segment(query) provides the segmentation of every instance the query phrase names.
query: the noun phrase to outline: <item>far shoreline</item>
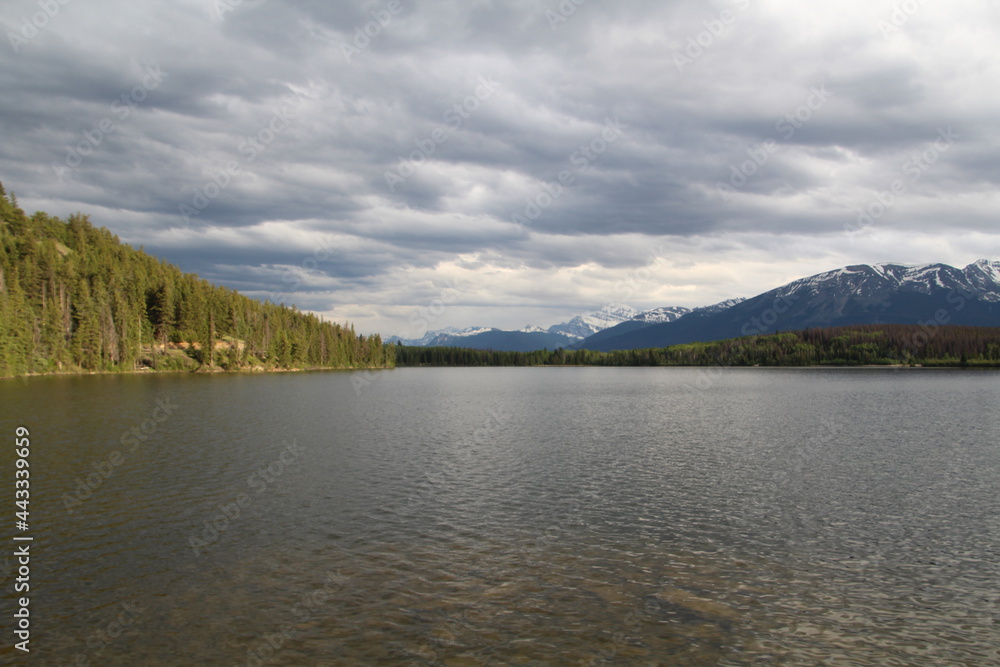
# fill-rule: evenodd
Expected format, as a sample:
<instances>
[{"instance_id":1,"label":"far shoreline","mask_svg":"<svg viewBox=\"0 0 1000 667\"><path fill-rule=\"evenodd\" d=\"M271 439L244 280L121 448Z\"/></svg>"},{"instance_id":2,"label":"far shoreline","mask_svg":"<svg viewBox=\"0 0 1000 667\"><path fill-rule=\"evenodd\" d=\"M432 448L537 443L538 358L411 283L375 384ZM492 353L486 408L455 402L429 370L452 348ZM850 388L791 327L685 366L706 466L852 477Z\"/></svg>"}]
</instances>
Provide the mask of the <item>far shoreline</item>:
<instances>
[{"instance_id":1,"label":"far shoreline","mask_svg":"<svg viewBox=\"0 0 1000 667\"><path fill-rule=\"evenodd\" d=\"M33 372L14 376L1 376L0 381L46 377L164 375L218 376L223 375L261 375L287 373L301 373L334 371L338 372L377 371L388 371L400 369L432 369L437 368L480 369L520 368L529 369L590 368L624 369L629 368L662 369L694 369L719 370L742 369L777 370L812 370L817 369L840 370L909 370L916 371L951 370L974 371L1000 371L1000 365L933 365L929 366L901 364L885 365L870 364L866 365L773 365L612 365L560 364L508 365L427 365L397 365L393 367L313 367L301 368L184 370L180 369L163 370L141 369L122 371L58 371L46 373Z\"/></svg>"}]
</instances>

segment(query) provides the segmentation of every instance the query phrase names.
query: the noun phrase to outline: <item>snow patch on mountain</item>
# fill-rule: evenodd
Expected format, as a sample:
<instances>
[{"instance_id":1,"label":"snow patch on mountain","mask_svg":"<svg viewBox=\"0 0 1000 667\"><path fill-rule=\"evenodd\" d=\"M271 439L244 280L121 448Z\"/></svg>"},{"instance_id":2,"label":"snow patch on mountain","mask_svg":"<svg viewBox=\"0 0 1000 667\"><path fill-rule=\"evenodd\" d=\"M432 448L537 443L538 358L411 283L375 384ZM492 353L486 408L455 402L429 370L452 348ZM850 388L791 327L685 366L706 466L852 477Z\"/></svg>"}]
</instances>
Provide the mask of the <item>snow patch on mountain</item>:
<instances>
[{"instance_id":1,"label":"snow patch on mountain","mask_svg":"<svg viewBox=\"0 0 1000 667\"><path fill-rule=\"evenodd\" d=\"M830 304L822 307L838 312L848 303L856 299L868 304L883 304L898 292L938 293L942 290L951 290L963 296L993 303L1000 302L1000 261L981 259L962 269L939 263L915 265L884 263L851 265L797 280L765 293L770 298L792 297L791 301L806 298L798 303ZM733 298L713 305L692 309L668 306L641 312L625 304L609 304L596 311L576 316L570 320L547 328L530 325L518 330L527 333L543 333L558 334L577 341L624 322L632 320L650 324L671 322L690 313L710 315L722 312L743 302L745 298ZM500 331L494 327L475 327L459 328L449 327L436 331L428 332L419 339L403 339L393 336L388 341L417 346L426 346L482 333Z\"/></svg>"},{"instance_id":2,"label":"snow patch on mountain","mask_svg":"<svg viewBox=\"0 0 1000 667\"><path fill-rule=\"evenodd\" d=\"M725 300L721 302L707 306L696 308L691 312L710 313L720 312L739 304L747 299L740 297Z\"/></svg>"},{"instance_id":3,"label":"snow patch on mountain","mask_svg":"<svg viewBox=\"0 0 1000 667\"><path fill-rule=\"evenodd\" d=\"M609 304L596 311L577 316L568 321L546 328L533 325L528 325L516 331L526 333L545 333L558 334L574 340L581 340L597 332L633 318L639 311L625 304ZM453 344L452 339L472 336L483 333L502 330L492 327L471 327L463 328L447 327L442 329L428 332L418 339L404 339L397 336L390 337L386 341L411 346L432 346L440 344Z\"/></svg>"},{"instance_id":4,"label":"snow patch on mountain","mask_svg":"<svg viewBox=\"0 0 1000 667\"><path fill-rule=\"evenodd\" d=\"M398 336L391 336L385 341L388 343L395 343L410 346L432 346L436 340L446 337L465 337L496 330L495 328L489 327L468 327L464 328L450 327L446 327L439 330L429 331L419 338L402 338Z\"/></svg>"},{"instance_id":5,"label":"snow patch on mountain","mask_svg":"<svg viewBox=\"0 0 1000 667\"><path fill-rule=\"evenodd\" d=\"M599 310L589 313L577 316L566 322L549 327L546 331L550 333L559 334L575 339L581 340L593 334L634 318L640 312L626 304L607 304Z\"/></svg>"},{"instance_id":6,"label":"snow patch on mountain","mask_svg":"<svg viewBox=\"0 0 1000 667\"><path fill-rule=\"evenodd\" d=\"M981 259L967 266L963 271L970 284L987 296L983 297L989 301L1000 301L1000 261L993 261L986 259Z\"/></svg>"},{"instance_id":7,"label":"snow patch on mountain","mask_svg":"<svg viewBox=\"0 0 1000 667\"><path fill-rule=\"evenodd\" d=\"M982 259L962 269L940 263L913 265L886 263L853 265L794 281L775 290L777 297L784 297L801 292L818 293L834 290L842 295L877 299L881 296L900 291L911 291L926 294L943 289L966 293L977 298L992 302L1000 302L1000 262Z\"/></svg>"},{"instance_id":8,"label":"snow patch on mountain","mask_svg":"<svg viewBox=\"0 0 1000 667\"><path fill-rule=\"evenodd\" d=\"M692 311L691 309L683 307L667 306L641 312L631 319L635 321L645 322L651 324L656 324L673 321Z\"/></svg>"}]
</instances>

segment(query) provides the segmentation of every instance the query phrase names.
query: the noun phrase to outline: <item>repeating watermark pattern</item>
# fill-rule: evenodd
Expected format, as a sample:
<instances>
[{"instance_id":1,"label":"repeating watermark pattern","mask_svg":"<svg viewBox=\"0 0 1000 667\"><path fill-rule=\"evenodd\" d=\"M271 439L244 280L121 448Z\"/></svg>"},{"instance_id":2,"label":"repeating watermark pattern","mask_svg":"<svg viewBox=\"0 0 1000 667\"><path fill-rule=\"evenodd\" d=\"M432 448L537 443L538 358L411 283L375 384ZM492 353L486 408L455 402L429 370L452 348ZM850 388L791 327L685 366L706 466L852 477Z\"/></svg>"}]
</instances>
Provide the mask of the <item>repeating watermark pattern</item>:
<instances>
[{"instance_id":1,"label":"repeating watermark pattern","mask_svg":"<svg viewBox=\"0 0 1000 667\"><path fill-rule=\"evenodd\" d=\"M247 492L237 492L229 502L221 503L217 506L218 512L211 518L206 520L200 532L189 537L189 543L195 555L199 556L207 549L218 542L223 534L237 521L243 516L243 512L253 503L255 499L265 492L284 474L288 467L300 460L302 451L294 438L291 442L285 441L284 446L277 459L253 472L246 479Z\"/></svg>"},{"instance_id":2,"label":"repeating watermark pattern","mask_svg":"<svg viewBox=\"0 0 1000 667\"><path fill-rule=\"evenodd\" d=\"M629 647L633 645L629 637L642 637L648 632L650 627L661 623L664 615L664 605L656 596L645 596L641 602L626 614L623 625L617 630L601 641L601 647L595 651L589 658L581 659L578 664L589 667L597 667L611 663L619 659L622 653Z\"/></svg>"},{"instance_id":3,"label":"repeating watermark pattern","mask_svg":"<svg viewBox=\"0 0 1000 667\"><path fill-rule=\"evenodd\" d=\"M123 448L114 450L108 455L97 461L92 462L91 467L93 471L77 477L74 491L63 494L64 509L71 514L88 499L114 475L116 471L124 465L129 455L134 454L140 447L154 436L160 428L175 412L179 406L172 402L172 397L156 399L156 406L149 418L122 432L119 441Z\"/></svg>"},{"instance_id":4,"label":"repeating watermark pattern","mask_svg":"<svg viewBox=\"0 0 1000 667\"><path fill-rule=\"evenodd\" d=\"M190 201L179 204L179 211L186 225L190 224L192 219L200 214L224 191L230 186L234 178L242 173L245 168L256 160L258 156L266 150L274 140L290 126L292 120L297 119L297 114L287 107L273 111L271 117L256 133L243 138L236 147L236 151L242 159L238 161L234 160L227 162L223 170L213 175L195 190Z\"/></svg>"},{"instance_id":5,"label":"repeating watermark pattern","mask_svg":"<svg viewBox=\"0 0 1000 667\"><path fill-rule=\"evenodd\" d=\"M877 27L884 38L887 38L894 33L899 32L901 29L918 10L925 4L927 0L906 0L900 4L894 4L890 15L887 20L883 18L877 22Z\"/></svg>"},{"instance_id":6,"label":"repeating watermark pattern","mask_svg":"<svg viewBox=\"0 0 1000 667\"><path fill-rule=\"evenodd\" d=\"M220 20L224 20L226 14L235 10L235 9L243 4L243 0L215 0L214 5L217 16Z\"/></svg>"},{"instance_id":7,"label":"repeating watermark pattern","mask_svg":"<svg viewBox=\"0 0 1000 667\"><path fill-rule=\"evenodd\" d=\"M772 305L764 310L757 316L751 317L741 328L741 335L746 336L759 335L764 333L778 322L781 316L787 312L791 306L799 297L793 293L779 296L774 299Z\"/></svg>"},{"instance_id":8,"label":"repeating watermark pattern","mask_svg":"<svg viewBox=\"0 0 1000 667\"><path fill-rule=\"evenodd\" d=\"M893 179L886 190L876 191L872 200L866 205L856 209L856 220L845 224L845 231L852 242L857 235L871 229L877 220L883 217L909 190L955 143L961 136L950 127L939 128L937 138L929 143L920 153L913 155L903 162L901 166L903 177Z\"/></svg>"},{"instance_id":9,"label":"repeating watermark pattern","mask_svg":"<svg viewBox=\"0 0 1000 667\"><path fill-rule=\"evenodd\" d=\"M260 667L273 659L295 639L300 628L310 623L323 606L328 602L333 594L345 586L351 580L339 572L328 571L322 586L300 597L290 611L288 616L296 625L289 623L280 623L272 632L264 633L248 644L245 652L246 660L235 664L250 667Z\"/></svg>"},{"instance_id":10,"label":"repeating watermark pattern","mask_svg":"<svg viewBox=\"0 0 1000 667\"><path fill-rule=\"evenodd\" d=\"M256 638L247 648L245 652L246 657L245 661L235 663L235 665L244 665L248 667L259 667L271 661L295 635L295 629L289 624L282 624L269 633L265 633Z\"/></svg>"},{"instance_id":11,"label":"repeating watermark pattern","mask_svg":"<svg viewBox=\"0 0 1000 667\"><path fill-rule=\"evenodd\" d=\"M123 602L118 605L121 609L113 619L93 632L85 641L87 652L76 654L70 664L76 667L87 667L91 665L109 664L106 659L100 659L106 648L135 625L143 611L140 607L138 602L133 600L129 602Z\"/></svg>"},{"instance_id":12,"label":"repeating watermark pattern","mask_svg":"<svg viewBox=\"0 0 1000 667\"><path fill-rule=\"evenodd\" d=\"M961 311L967 304L969 300L975 300L975 296L963 289L951 290L945 298L951 309L940 308L924 320L917 320L917 325L920 329L911 333L904 345L902 357L894 360L897 366L904 366L912 363L939 333L940 327L949 324L952 319L952 313Z\"/></svg>"},{"instance_id":13,"label":"repeating watermark pattern","mask_svg":"<svg viewBox=\"0 0 1000 667\"><path fill-rule=\"evenodd\" d=\"M105 138L118 128L118 124L129 118L138 105L145 101L151 92L157 89L169 74L162 71L159 65L147 66L145 74L140 83L113 101L110 105L111 114L101 119L89 130L83 132L83 138L74 145L66 145L66 158L61 162L52 162L52 168L60 183L62 183L67 173L75 171L83 162L90 155L104 142Z\"/></svg>"},{"instance_id":14,"label":"repeating watermark pattern","mask_svg":"<svg viewBox=\"0 0 1000 667\"><path fill-rule=\"evenodd\" d=\"M442 317L449 307L457 301L461 293L468 287L467 283L460 284L457 279L449 278L437 297L428 304L416 308L410 315L408 322L410 327L399 336L405 339L418 339L427 334L431 326Z\"/></svg>"},{"instance_id":15,"label":"repeating watermark pattern","mask_svg":"<svg viewBox=\"0 0 1000 667\"><path fill-rule=\"evenodd\" d=\"M692 64L704 54L706 50L712 47L718 38L724 34L726 27L735 23L738 15L731 9L722 9L717 17L703 21L704 30L700 30L697 34L689 36L683 49L674 51L673 60L679 72L683 73L685 68ZM749 8L752 0L736 0L735 5L738 11L743 11Z\"/></svg>"},{"instance_id":16,"label":"repeating watermark pattern","mask_svg":"<svg viewBox=\"0 0 1000 667\"><path fill-rule=\"evenodd\" d=\"M405 652L416 659L406 663L408 667L446 667L451 663L446 653L450 653L457 647L462 646L461 637L470 631L482 626L484 622L483 615L474 608L466 608L448 613L444 619L437 622L427 634L428 644L410 648ZM476 651L475 664L482 667L490 667L503 664L483 652Z\"/></svg>"},{"instance_id":17,"label":"repeating watermark pattern","mask_svg":"<svg viewBox=\"0 0 1000 667\"><path fill-rule=\"evenodd\" d=\"M497 433L508 423L512 420L513 416L502 409L492 408L481 425L459 443L459 451L463 458L469 458L482 447L495 439Z\"/></svg>"},{"instance_id":18,"label":"repeating watermark pattern","mask_svg":"<svg viewBox=\"0 0 1000 667\"><path fill-rule=\"evenodd\" d=\"M535 221L562 196L566 189L574 184L578 176L588 171L592 165L608 151L609 147L621 138L628 126L621 121L620 116L606 118L604 126L600 133L588 142L578 147L568 158L570 168L559 171L556 183L545 183L536 195L525 197L525 207L520 211L514 212L509 216L512 223L522 230L531 222Z\"/></svg>"},{"instance_id":19,"label":"repeating watermark pattern","mask_svg":"<svg viewBox=\"0 0 1000 667\"><path fill-rule=\"evenodd\" d=\"M479 109L482 103L490 99L502 85L491 77L480 76L472 94L467 96L443 113L442 118L444 125L435 127L427 137L414 140L415 148L406 156L399 155L399 162L395 169L384 171L384 178L390 191L395 193L397 187L415 174L419 167L427 163L437 152L439 146L447 142L455 131L461 128L465 122Z\"/></svg>"},{"instance_id":20,"label":"repeating watermark pattern","mask_svg":"<svg viewBox=\"0 0 1000 667\"><path fill-rule=\"evenodd\" d=\"M588 0L561 0L558 5L555 11L548 9L545 13L546 18L550 26L552 31L557 30L560 25L566 22L569 18L575 14L578 8L584 4Z\"/></svg>"},{"instance_id":21,"label":"repeating watermark pattern","mask_svg":"<svg viewBox=\"0 0 1000 667\"><path fill-rule=\"evenodd\" d=\"M798 298L793 292L789 294L776 296L771 305L749 319L741 327L741 335L750 336L762 334L775 325ZM686 383L683 388L685 392L702 394L712 386L723 374L726 368L732 367L733 363L732 359L724 359L716 358L714 364L710 366L699 368L694 381Z\"/></svg>"},{"instance_id":22,"label":"repeating watermark pattern","mask_svg":"<svg viewBox=\"0 0 1000 667\"><path fill-rule=\"evenodd\" d=\"M275 291L265 297L273 303L282 303L285 297L292 291L296 290L303 282L302 275L310 273L318 270L320 263L328 261L333 255L333 243L330 237L324 237L316 246L311 257L307 257L296 267L285 267L280 280L288 286L288 290Z\"/></svg>"},{"instance_id":23,"label":"repeating watermark pattern","mask_svg":"<svg viewBox=\"0 0 1000 667\"><path fill-rule=\"evenodd\" d=\"M781 519L786 523L786 533L789 537L789 546L804 547L817 528L815 518L807 512L799 510L799 503L793 502L800 496L807 496L809 490L806 486L806 473L812 462L839 437L843 427L842 423L833 417L828 416L822 418L818 429L812 431L804 441L796 440L796 445L783 452L783 460L774 472L771 481L771 492L774 497L781 497L785 499L779 510Z\"/></svg>"},{"instance_id":24,"label":"repeating watermark pattern","mask_svg":"<svg viewBox=\"0 0 1000 667\"><path fill-rule=\"evenodd\" d=\"M750 147L745 151L749 159L738 164L730 165L730 176L728 184L718 181L716 185L717 190L724 201L729 202L734 194L749 182L781 147L776 138L770 138L759 145ZM785 142L791 141L797 131L813 118L814 114L823 108L833 95L822 84L819 88L811 87L808 98L793 111L785 114L776 121L774 128L778 137Z\"/></svg>"},{"instance_id":25,"label":"repeating watermark pattern","mask_svg":"<svg viewBox=\"0 0 1000 667\"><path fill-rule=\"evenodd\" d=\"M340 49L348 63L352 63L352 58L366 49L372 44L372 40L376 38L392 23L394 18L403 11L403 5L401 0L390 0L384 9L371 9L368 14L374 19L354 28L352 43L340 42Z\"/></svg>"},{"instance_id":26,"label":"repeating watermark pattern","mask_svg":"<svg viewBox=\"0 0 1000 667\"><path fill-rule=\"evenodd\" d=\"M664 255L667 253L662 245L653 249L647 257L645 265L636 270L624 279L615 283L615 293L626 300L632 297L638 290L640 286L651 281L653 277L653 268L666 262Z\"/></svg>"},{"instance_id":27,"label":"repeating watermark pattern","mask_svg":"<svg viewBox=\"0 0 1000 667\"><path fill-rule=\"evenodd\" d=\"M30 16L23 16L17 31L8 31L7 38L15 55L20 53L21 48L43 31L71 0L39 0L37 4L40 10Z\"/></svg>"},{"instance_id":28,"label":"repeating watermark pattern","mask_svg":"<svg viewBox=\"0 0 1000 667\"><path fill-rule=\"evenodd\" d=\"M366 370L362 371L356 371L351 374L351 383L354 389L356 396L361 396L364 389L383 376L371 370Z\"/></svg>"}]
</instances>

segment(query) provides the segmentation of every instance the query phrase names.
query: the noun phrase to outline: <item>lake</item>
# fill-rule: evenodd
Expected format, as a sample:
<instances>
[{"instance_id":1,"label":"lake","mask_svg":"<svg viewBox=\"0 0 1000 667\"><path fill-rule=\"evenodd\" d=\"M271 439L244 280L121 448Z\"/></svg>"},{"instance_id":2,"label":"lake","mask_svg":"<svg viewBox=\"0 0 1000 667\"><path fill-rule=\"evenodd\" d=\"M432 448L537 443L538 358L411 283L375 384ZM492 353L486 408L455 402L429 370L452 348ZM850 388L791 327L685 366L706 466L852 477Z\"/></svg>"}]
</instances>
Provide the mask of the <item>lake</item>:
<instances>
[{"instance_id":1,"label":"lake","mask_svg":"<svg viewBox=\"0 0 1000 667\"><path fill-rule=\"evenodd\" d=\"M0 381L3 428L11 439L18 424L31 430L31 663L45 665L1000 665L1000 372L904 369L411 368L376 372L48 377ZM4 564L4 661L12 661L13 548ZM8 506L13 514L12 447L2 457Z\"/></svg>"}]
</instances>

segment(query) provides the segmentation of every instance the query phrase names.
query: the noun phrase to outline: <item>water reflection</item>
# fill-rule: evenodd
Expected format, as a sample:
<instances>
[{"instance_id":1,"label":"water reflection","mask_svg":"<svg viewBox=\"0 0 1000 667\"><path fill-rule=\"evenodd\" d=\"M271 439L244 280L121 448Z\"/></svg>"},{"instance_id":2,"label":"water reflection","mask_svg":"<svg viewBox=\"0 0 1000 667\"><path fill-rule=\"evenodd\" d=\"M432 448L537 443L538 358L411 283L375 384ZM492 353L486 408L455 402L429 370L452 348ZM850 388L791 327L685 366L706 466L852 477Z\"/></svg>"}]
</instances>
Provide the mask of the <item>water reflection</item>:
<instances>
[{"instance_id":1,"label":"water reflection","mask_svg":"<svg viewBox=\"0 0 1000 667\"><path fill-rule=\"evenodd\" d=\"M387 374L358 397L347 374L211 378L44 378L15 388L0 383L0 399L24 422L37 424L40 511L37 639L39 664L500 665L999 664L997 609L1000 551L996 404L1000 391L997 374L725 371L701 392L686 390L698 375L683 369L423 369ZM69 514L61 501L92 462L105 460L123 432L166 392L182 407L139 452ZM44 406L54 391L73 409L50 414ZM218 529L209 545L191 548L209 521ZM282 461L261 492L249 481ZM287 442L302 448L290 459Z\"/></svg>"}]
</instances>

